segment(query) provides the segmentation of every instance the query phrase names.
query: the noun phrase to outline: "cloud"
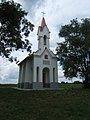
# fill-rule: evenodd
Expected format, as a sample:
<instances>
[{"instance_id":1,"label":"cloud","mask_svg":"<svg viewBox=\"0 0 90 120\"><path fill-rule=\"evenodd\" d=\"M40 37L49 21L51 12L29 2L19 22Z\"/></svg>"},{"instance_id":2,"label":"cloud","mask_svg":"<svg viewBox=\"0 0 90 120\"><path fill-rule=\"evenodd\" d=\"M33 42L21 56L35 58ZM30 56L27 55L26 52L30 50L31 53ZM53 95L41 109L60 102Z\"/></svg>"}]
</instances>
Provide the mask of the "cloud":
<instances>
[{"instance_id":1,"label":"cloud","mask_svg":"<svg viewBox=\"0 0 90 120\"><path fill-rule=\"evenodd\" d=\"M0 81L1 85L3 83L17 83L18 73L18 67L15 63L11 63L7 60L3 58L0 58L0 63L1 61L0 68Z\"/></svg>"},{"instance_id":2,"label":"cloud","mask_svg":"<svg viewBox=\"0 0 90 120\"><path fill-rule=\"evenodd\" d=\"M76 1L70 0L56 0L52 2L52 0L32 0L34 1L26 0L28 1L21 0L17 0L15 1L19 1L22 5L29 13L28 16L29 14L29 20L31 20L34 24L35 25L34 32L33 31L30 35L30 38L29 38L33 46L32 45L32 50L36 50L38 46L37 39L37 31L38 27L41 23L40 24L42 17L41 11L42 12L43 10L46 14L45 15L46 22L49 29L51 33L50 40L50 47L55 53L55 51L57 44L55 43L59 42L62 42L62 39L59 38L58 35L59 30L61 25L69 23L71 19L77 18L82 19L80 18L88 17L90 16L90 12L89 5L90 1L88 0L83 1L81 0L74 0Z\"/></svg>"},{"instance_id":3,"label":"cloud","mask_svg":"<svg viewBox=\"0 0 90 120\"><path fill-rule=\"evenodd\" d=\"M67 82L67 80L64 76L64 72L63 74L64 71L62 70L62 66L60 66L59 62L58 64L58 82L61 83L63 81Z\"/></svg>"}]
</instances>

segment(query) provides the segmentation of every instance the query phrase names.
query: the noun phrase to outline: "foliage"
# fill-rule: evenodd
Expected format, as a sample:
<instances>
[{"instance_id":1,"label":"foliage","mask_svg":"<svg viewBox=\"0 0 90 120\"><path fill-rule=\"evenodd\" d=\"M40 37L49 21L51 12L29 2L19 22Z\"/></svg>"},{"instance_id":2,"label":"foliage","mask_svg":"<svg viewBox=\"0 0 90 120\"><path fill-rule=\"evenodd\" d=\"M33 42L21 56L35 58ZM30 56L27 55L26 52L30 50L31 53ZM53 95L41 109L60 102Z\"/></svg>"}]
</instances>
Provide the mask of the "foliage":
<instances>
[{"instance_id":1,"label":"foliage","mask_svg":"<svg viewBox=\"0 0 90 120\"><path fill-rule=\"evenodd\" d=\"M87 80L88 78L88 74L90 74L90 71L88 71L88 59L90 62L90 19L86 18L84 20L83 18L80 22L76 19L71 20L69 24L62 26L59 32L59 36L65 38L65 41L61 43L58 43L58 46L56 50L57 50L57 55L59 56L60 60L60 64L62 65L64 72L64 74L67 78L78 77L78 76L84 78L84 80L89 81Z\"/></svg>"},{"instance_id":2,"label":"foliage","mask_svg":"<svg viewBox=\"0 0 90 120\"><path fill-rule=\"evenodd\" d=\"M82 82L78 81L74 81L74 84L82 84Z\"/></svg>"},{"instance_id":3,"label":"foliage","mask_svg":"<svg viewBox=\"0 0 90 120\"><path fill-rule=\"evenodd\" d=\"M13 50L23 49L27 49L29 52L30 48L30 45L29 40L25 39L29 36L30 31L34 31L33 30L34 25L26 19L26 17L28 13L24 10L22 8L20 4L15 2L12 0L13 1L1 2L0 5L0 55L4 57L8 58Z\"/></svg>"},{"instance_id":4,"label":"foliage","mask_svg":"<svg viewBox=\"0 0 90 120\"><path fill-rule=\"evenodd\" d=\"M90 90L86 89L87 90L80 88L70 89L72 88L57 90L50 90L32 91L27 91L17 90L10 88L0 88L0 119L3 120L41 120L90 120ZM66 88L68 87L68 83L66 87Z\"/></svg>"},{"instance_id":5,"label":"foliage","mask_svg":"<svg viewBox=\"0 0 90 120\"><path fill-rule=\"evenodd\" d=\"M61 89L65 90L78 89L83 89L82 84L83 83L66 83L62 84L64 83L60 84L62 83L59 84L60 88Z\"/></svg>"}]
</instances>

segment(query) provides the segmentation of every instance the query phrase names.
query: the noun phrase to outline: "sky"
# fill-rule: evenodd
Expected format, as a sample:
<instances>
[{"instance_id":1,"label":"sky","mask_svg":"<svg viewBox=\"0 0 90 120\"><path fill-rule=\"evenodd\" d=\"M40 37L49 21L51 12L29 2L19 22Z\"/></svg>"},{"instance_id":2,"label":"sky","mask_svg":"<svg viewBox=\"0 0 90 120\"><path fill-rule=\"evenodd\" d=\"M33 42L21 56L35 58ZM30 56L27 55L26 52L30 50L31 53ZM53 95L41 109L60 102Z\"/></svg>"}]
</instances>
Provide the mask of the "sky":
<instances>
[{"instance_id":1,"label":"sky","mask_svg":"<svg viewBox=\"0 0 90 120\"><path fill-rule=\"evenodd\" d=\"M57 46L58 41L59 42L61 42L64 40L61 38L59 38L58 34L61 26L66 24L70 23L70 20L77 18L80 20L83 18L89 18L90 16L90 0L55 0L13 0L21 4L23 9L25 9L28 13L27 17L29 21L35 25L34 30L34 31L30 33L29 39L32 45L32 52L37 50L38 49L37 32L38 26L40 26L43 15L44 14L40 13L44 11L46 13L44 17L47 25L51 33L50 34L50 48L55 54L55 50ZM18 77L19 68L17 64L15 62L11 63L6 59L1 57L0 58L0 84L17 83ZM67 81L69 80L65 79L62 68L59 64L58 66L58 78L59 82L62 81L68 82ZM20 61L27 56L27 53L25 52L15 52L11 54L15 56L20 60ZM71 82L75 80L79 80L76 78L74 78L70 81L70 80L68 81Z\"/></svg>"}]
</instances>

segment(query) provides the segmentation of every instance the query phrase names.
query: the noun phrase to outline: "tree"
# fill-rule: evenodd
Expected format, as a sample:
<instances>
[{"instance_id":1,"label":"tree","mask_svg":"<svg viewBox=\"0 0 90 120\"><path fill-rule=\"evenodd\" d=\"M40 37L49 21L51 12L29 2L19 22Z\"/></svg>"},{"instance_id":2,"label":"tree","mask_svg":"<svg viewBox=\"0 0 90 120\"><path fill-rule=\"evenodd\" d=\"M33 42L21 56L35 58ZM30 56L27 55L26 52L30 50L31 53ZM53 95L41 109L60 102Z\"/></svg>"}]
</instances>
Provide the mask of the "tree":
<instances>
[{"instance_id":1,"label":"tree","mask_svg":"<svg viewBox=\"0 0 90 120\"><path fill-rule=\"evenodd\" d=\"M57 50L57 54L60 59L58 60L60 60L60 64L61 64L64 71L64 74L66 78L79 77L83 78L84 80L84 86L86 87L90 87L90 19L86 18L84 20L83 18L80 22L76 19L71 20L69 24L62 26L61 27L61 28L59 32L59 36L65 38L64 42L60 43L58 43L58 46L56 50Z\"/></svg>"},{"instance_id":2,"label":"tree","mask_svg":"<svg viewBox=\"0 0 90 120\"><path fill-rule=\"evenodd\" d=\"M13 1L1 2L0 5L0 56L4 57L9 58L12 51L14 50L23 49L27 49L28 52L30 49L30 44L29 40L25 39L29 36L30 31L34 31L33 30L34 25L26 19L27 14L29 14L24 10L23 10L20 4L15 2L12 0Z\"/></svg>"}]
</instances>

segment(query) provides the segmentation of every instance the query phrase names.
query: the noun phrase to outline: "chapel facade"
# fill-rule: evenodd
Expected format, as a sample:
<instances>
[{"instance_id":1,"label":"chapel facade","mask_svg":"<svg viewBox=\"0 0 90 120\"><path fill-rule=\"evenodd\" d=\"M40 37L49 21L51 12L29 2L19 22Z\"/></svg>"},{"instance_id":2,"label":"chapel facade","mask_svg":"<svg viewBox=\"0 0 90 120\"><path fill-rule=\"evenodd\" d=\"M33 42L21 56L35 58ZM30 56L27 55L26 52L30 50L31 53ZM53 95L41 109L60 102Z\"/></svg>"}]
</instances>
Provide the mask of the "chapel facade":
<instances>
[{"instance_id":1,"label":"chapel facade","mask_svg":"<svg viewBox=\"0 0 90 120\"><path fill-rule=\"evenodd\" d=\"M50 36L50 32L46 24L45 19L43 16L41 23L41 24L38 28L37 37L38 35L38 50L29 55L17 65L19 65L19 73L18 84L18 88L27 89L43 89L47 88L56 89L58 88L58 77L57 62L57 58L55 54L49 49L49 42Z\"/></svg>"}]
</instances>

